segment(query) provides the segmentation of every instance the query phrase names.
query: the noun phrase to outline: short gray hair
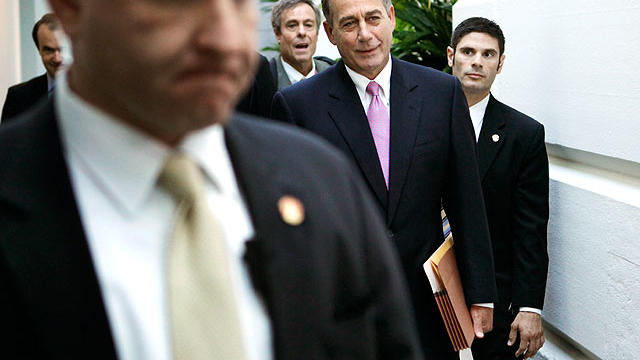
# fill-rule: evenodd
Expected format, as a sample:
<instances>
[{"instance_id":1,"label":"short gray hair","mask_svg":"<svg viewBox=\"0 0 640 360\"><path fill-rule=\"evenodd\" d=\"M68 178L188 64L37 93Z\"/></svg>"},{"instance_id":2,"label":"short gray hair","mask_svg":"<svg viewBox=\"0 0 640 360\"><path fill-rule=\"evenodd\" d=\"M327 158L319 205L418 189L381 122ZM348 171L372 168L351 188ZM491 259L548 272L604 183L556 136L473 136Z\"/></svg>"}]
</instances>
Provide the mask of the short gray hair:
<instances>
[{"instance_id":1,"label":"short gray hair","mask_svg":"<svg viewBox=\"0 0 640 360\"><path fill-rule=\"evenodd\" d=\"M330 5L330 0L322 0L322 10L326 20L331 26L332 24L332 17ZM388 13L392 4L392 0L381 0L387 12Z\"/></svg>"},{"instance_id":2,"label":"short gray hair","mask_svg":"<svg viewBox=\"0 0 640 360\"><path fill-rule=\"evenodd\" d=\"M309 5L313 9L315 17L316 23L316 30L318 30L320 25L321 19L320 11L315 5L312 0L280 0L272 9L271 23L273 29L276 34L281 34L281 29L282 13L286 10L294 7L301 3Z\"/></svg>"}]
</instances>

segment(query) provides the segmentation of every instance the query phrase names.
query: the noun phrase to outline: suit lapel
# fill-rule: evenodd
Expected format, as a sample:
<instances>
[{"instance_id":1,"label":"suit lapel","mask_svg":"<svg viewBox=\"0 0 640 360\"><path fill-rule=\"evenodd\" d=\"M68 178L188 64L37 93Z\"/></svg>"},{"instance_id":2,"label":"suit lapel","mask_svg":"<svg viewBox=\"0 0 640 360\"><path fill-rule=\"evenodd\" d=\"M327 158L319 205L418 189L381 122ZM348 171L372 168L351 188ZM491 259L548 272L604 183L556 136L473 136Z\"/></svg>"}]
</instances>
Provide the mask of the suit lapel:
<instances>
[{"instance_id":1,"label":"suit lapel","mask_svg":"<svg viewBox=\"0 0 640 360\"><path fill-rule=\"evenodd\" d=\"M387 222L391 223L400 199L413 153L419 120L419 107L422 100L415 97L416 92L412 92L418 85L405 73L403 64L393 59L391 78L391 90L390 103L391 111L390 158L389 209L387 215Z\"/></svg>"},{"instance_id":2,"label":"suit lapel","mask_svg":"<svg viewBox=\"0 0 640 360\"><path fill-rule=\"evenodd\" d=\"M302 188L287 174L282 173L279 168L273 164L277 160L254 144L262 143L261 136L247 126L247 121L237 116L226 128L226 142L238 181L248 207L255 230L255 237L248 242L245 259L248 263L254 287L262 294L266 302L272 325L276 358L280 359L311 358L325 350L317 348L319 344L312 341L320 323L315 313L313 293L309 291L300 291L310 286L304 274L309 273L311 266L306 259L309 250L301 246L310 230L305 222L297 226L290 226L282 220L277 205L282 196L289 195L299 199L303 204L309 204L306 200L307 189Z\"/></svg>"},{"instance_id":3,"label":"suit lapel","mask_svg":"<svg viewBox=\"0 0 640 360\"><path fill-rule=\"evenodd\" d=\"M93 358L106 359L115 359L116 355L100 291L74 197L60 143L58 130L54 115L52 102L48 101L45 106L41 106L35 114L20 124L20 144L26 146L14 149L19 152L4 168L9 170L3 180L3 185L0 189L0 197L16 207L15 218L8 222L8 229L2 229L12 235L2 245L5 251L12 256L8 257L10 276L15 280L17 296L21 298L30 319L36 319L31 325L42 339L51 358L86 358L98 354Z\"/></svg>"},{"instance_id":4,"label":"suit lapel","mask_svg":"<svg viewBox=\"0 0 640 360\"><path fill-rule=\"evenodd\" d=\"M349 148L370 187L383 207L387 208L387 189L368 121L355 87L341 60L336 66L335 78L329 91L330 99L328 106L329 115L335 124Z\"/></svg>"},{"instance_id":5,"label":"suit lapel","mask_svg":"<svg viewBox=\"0 0 640 360\"><path fill-rule=\"evenodd\" d=\"M483 180L491 164L505 141L505 135L502 129L504 126L504 120L498 110L498 101L491 95L486 109L481 130L478 141L479 165L480 179Z\"/></svg>"},{"instance_id":6,"label":"suit lapel","mask_svg":"<svg viewBox=\"0 0 640 360\"><path fill-rule=\"evenodd\" d=\"M277 82L278 90L280 90L291 85L291 82L283 66L282 61L282 59L279 55L276 59L277 71L277 78L278 76Z\"/></svg>"}]
</instances>

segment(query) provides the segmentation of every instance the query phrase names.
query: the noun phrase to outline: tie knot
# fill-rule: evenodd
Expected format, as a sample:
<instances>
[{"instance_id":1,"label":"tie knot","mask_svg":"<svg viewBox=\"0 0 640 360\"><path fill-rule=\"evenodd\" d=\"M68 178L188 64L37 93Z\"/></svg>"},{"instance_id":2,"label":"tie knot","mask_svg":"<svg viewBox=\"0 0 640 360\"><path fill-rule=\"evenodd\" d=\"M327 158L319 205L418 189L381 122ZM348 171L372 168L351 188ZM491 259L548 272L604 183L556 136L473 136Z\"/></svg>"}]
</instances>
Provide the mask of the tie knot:
<instances>
[{"instance_id":1,"label":"tie knot","mask_svg":"<svg viewBox=\"0 0 640 360\"><path fill-rule=\"evenodd\" d=\"M194 201L203 190L203 176L201 171L198 167L195 162L183 154L174 154L168 158L160 175L158 181L160 185L179 201L185 200Z\"/></svg>"},{"instance_id":2,"label":"tie knot","mask_svg":"<svg viewBox=\"0 0 640 360\"><path fill-rule=\"evenodd\" d=\"M366 92L372 95L373 96L378 96L379 94L380 86L377 82L373 81L372 81L367 85Z\"/></svg>"}]
</instances>

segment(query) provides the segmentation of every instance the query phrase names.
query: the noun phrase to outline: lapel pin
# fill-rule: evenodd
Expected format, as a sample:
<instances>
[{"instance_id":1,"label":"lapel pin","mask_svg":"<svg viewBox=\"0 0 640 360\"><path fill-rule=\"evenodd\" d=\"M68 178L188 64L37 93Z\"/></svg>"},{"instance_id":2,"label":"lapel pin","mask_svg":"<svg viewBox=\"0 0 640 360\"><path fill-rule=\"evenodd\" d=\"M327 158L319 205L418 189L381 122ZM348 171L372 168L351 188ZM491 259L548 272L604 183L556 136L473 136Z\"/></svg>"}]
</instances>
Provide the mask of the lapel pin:
<instances>
[{"instance_id":1,"label":"lapel pin","mask_svg":"<svg viewBox=\"0 0 640 360\"><path fill-rule=\"evenodd\" d=\"M500 136L497 134L493 134L492 137L492 141L494 142L498 142L500 140Z\"/></svg>"},{"instance_id":2,"label":"lapel pin","mask_svg":"<svg viewBox=\"0 0 640 360\"><path fill-rule=\"evenodd\" d=\"M285 195L279 199L277 204L279 212L281 217L284 222L291 226L298 226L304 221L305 217L304 211L304 207L301 201L294 197L289 195Z\"/></svg>"}]
</instances>

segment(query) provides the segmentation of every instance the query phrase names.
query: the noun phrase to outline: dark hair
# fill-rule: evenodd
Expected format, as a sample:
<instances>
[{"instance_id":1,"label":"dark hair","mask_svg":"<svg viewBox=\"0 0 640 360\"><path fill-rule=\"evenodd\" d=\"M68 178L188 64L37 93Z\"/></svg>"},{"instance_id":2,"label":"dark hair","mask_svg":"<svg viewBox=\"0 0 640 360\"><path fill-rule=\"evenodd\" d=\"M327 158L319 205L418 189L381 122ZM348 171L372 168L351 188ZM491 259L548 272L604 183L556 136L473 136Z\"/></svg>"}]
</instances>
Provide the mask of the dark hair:
<instances>
[{"instance_id":1,"label":"dark hair","mask_svg":"<svg viewBox=\"0 0 640 360\"><path fill-rule=\"evenodd\" d=\"M330 5L330 0L322 0L321 2L322 6L322 10L326 20L327 20L330 25L332 25L332 17ZM392 5L392 1L390 0L380 0L384 6L387 12L388 13Z\"/></svg>"},{"instance_id":2,"label":"dark hair","mask_svg":"<svg viewBox=\"0 0 640 360\"><path fill-rule=\"evenodd\" d=\"M502 31L498 24L492 21L482 17L472 17L461 22L455 29L452 35L451 42L451 46L455 52L457 44L466 35L473 32L477 32L484 33L494 38L498 41L499 49L499 55L504 54L505 39Z\"/></svg>"},{"instance_id":3,"label":"dark hair","mask_svg":"<svg viewBox=\"0 0 640 360\"><path fill-rule=\"evenodd\" d=\"M312 0L280 0L272 9L271 23L273 29L276 34L281 34L281 29L282 13L286 10L294 7L301 3L309 5L313 9L315 17L316 23L316 30L318 30L320 25L321 20L320 16L320 12L313 2Z\"/></svg>"},{"instance_id":4,"label":"dark hair","mask_svg":"<svg viewBox=\"0 0 640 360\"><path fill-rule=\"evenodd\" d=\"M32 37L35 43L37 49L39 50L38 31L41 25L47 25L51 30L55 30L59 28L60 24L59 19L55 15L51 13L46 13L41 19L37 21L33 28L32 33Z\"/></svg>"}]
</instances>

